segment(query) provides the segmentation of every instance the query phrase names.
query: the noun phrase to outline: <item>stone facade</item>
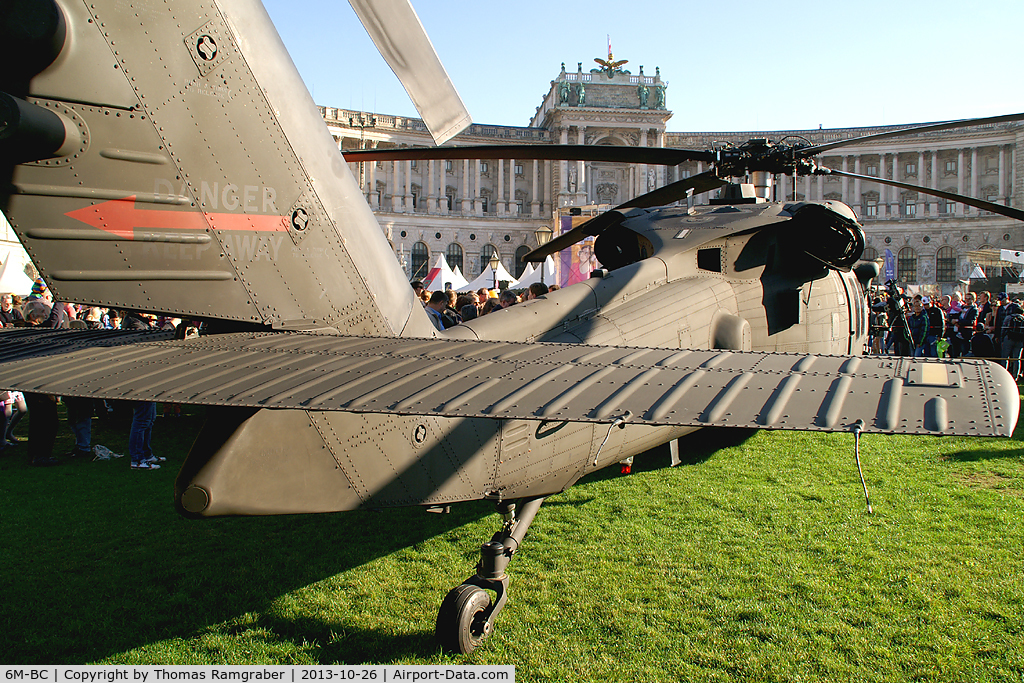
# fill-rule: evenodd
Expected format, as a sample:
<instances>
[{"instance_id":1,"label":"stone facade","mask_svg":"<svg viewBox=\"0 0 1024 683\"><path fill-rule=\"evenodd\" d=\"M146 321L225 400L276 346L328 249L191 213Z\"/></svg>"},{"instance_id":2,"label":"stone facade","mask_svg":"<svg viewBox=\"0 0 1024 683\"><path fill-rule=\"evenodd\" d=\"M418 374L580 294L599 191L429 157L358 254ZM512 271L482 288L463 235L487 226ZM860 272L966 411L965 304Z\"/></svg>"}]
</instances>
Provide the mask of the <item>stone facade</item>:
<instances>
[{"instance_id":1,"label":"stone facade","mask_svg":"<svg viewBox=\"0 0 1024 683\"><path fill-rule=\"evenodd\" d=\"M545 225L558 230L558 216L570 207L609 208L646 192L706 170L698 161L671 167L597 162L509 160L485 161L386 162L349 164L411 278L416 269L429 268L441 252L471 280L496 248L507 270L517 275L523 269L517 257L537 246L533 231ZM692 133L668 132L667 83L656 68L654 77L617 68L583 70L582 62L574 73L563 68L551 84L528 127L475 124L448 143L453 145L538 144L619 145L705 149L765 136L775 141L792 135L815 144L904 128L911 125L866 128ZM956 203L859 179L819 176L807 177L776 176L775 198L843 200L859 214L867 232L867 256L881 256L888 247L898 259L897 279L932 290L952 291L976 263L990 265L971 253L983 249L1024 248L1024 224ZM920 134L839 148L818 159L823 165L840 170L891 179L1019 207L1024 206L1024 161L1017 152L1024 137L1024 123L1002 123L957 130ZM424 124L416 119L322 107L322 113L340 149L432 145Z\"/></svg>"}]
</instances>

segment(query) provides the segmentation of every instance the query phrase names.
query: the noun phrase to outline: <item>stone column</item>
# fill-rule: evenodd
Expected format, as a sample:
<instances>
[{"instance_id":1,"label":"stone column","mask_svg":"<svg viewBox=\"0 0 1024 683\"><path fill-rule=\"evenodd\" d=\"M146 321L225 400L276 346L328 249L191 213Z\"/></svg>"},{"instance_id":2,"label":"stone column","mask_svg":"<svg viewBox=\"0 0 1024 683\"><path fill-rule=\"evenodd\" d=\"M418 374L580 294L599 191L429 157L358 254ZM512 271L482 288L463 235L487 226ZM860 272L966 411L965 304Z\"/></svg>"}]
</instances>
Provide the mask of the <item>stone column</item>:
<instances>
[{"instance_id":1,"label":"stone column","mask_svg":"<svg viewBox=\"0 0 1024 683\"><path fill-rule=\"evenodd\" d=\"M963 195L965 191L964 162L964 149L958 149L957 168L957 194ZM964 217L964 205L961 203L957 203L956 208L956 217Z\"/></svg>"},{"instance_id":2,"label":"stone column","mask_svg":"<svg viewBox=\"0 0 1024 683\"><path fill-rule=\"evenodd\" d=\"M560 159L559 164L560 177L559 188L559 195L569 193L568 161ZM563 126L560 130L560 144L564 145L568 145L568 126Z\"/></svg>"},{"instance_id":3,"label":"stone column","mask_svg":"<svg viewBox=\"0 0 1024 683\"><path fill-rule=\"evenodd\" d=\"M516 215L516 209L512 207L516 206L515 191L516 184L515 161L514 159L509 159L509 192L508 215Z\"/></svg>"},{"instance_id":4,"label":"stone column","mask_svg":"<svg viewBox=\"0 0 1024 683\"><path fill-rule=\"evenodd\" d=\"M664 187L667 183L666 172L667 174L667 167L660 165L656 167L657 176L656 181L656 188ZM664 131L656 130L656 146L659 148L664 148Z\"/></svg>"},{"instance_id":5,"label":"stone column","mask_svg":"<svg viewBox=\"0 0 1024 683\"><path fill-rule=\"evenodd\" d=\"M543 165L544 175L542 184L544 189L544 194L543 203L541 207L541 214L546 209L551 212L551 196L552 184L551 177L552 165L551 160L545 160Z\"/></svg>"},{"instance_id":6,"label":"stone column","mask_svg":"<svg viewBox=\"0 0 1024 683\"><path fill-rule=\"evenodd\" d=\"M863 216L865 209L861 192L861 178L855 178L853 188L853 199L854 203L852 204L857 210L860 215ZM854 174L861 174L861 159L860 155L854 155Z\"/></svg>"},{"instance_id":7,"label":"stone column","mask_svg":"<svg viewBox=\"0 0 1024 683\"><path fill-rule=\"evenodd\" d=\"M788 201L789 198L788 193L788 175L784 174L779 174L776 186L777 197L779 201L784 202Z\"/></svg>"},{"instance_id":8,"label":"stone column","mask_svg":"<svg viewBox=\"0 0 1024 683\"><path fill-rule=\"evenodd\" d=\"M497 160L497 190L495 200L497 204L496 211L498 216L504 216L507 212L507 204L505 198L504 169L504 159Z\"/></svg>"},{"instance_id":9,"label":"stone column","mask_svg":"<svg viewBox=\"0 0 1024 683\"><path fill-rule=\"evenodd\" d=\"M587 183L585 167L585 162L581 160L577 162L577 171L578 175L577 182L577 195L574 201L577 204L584 204L586 201L586 191ZM580 124L577 128L577 144L581 146L585 144L585 134L586 126Z\"/></svg>"},{"instance_id":10,"label":"stone column","mask_svg":"<svg viewBox=\"0 0 1024 683\"><path fill-rule=\"evenodd\" d=\"M530 215L533 217L539 217L541 209L539 200L538 199L538 159L533 159L531 163L532 170L531 175L531 196Z\"/></svg>"},{"instance_id":11,"label":"stone column","mask_svg":"<svg viewBox=\"0 0 1024 683\"><path fill-rule=\"evenodd\" d=\"M925 171L924 164L925 155L923 151L918 152L917 177L918 182L916 184L924 186L927 175ZM926 197L922 192L917 192L917 217L923 218L927 212Z\"/></svg>"},{"instance_id":12,"label":"stone column","mask_svg":"<svg viewBox=\"0 0 1024 683\"><path fill-rule=\"evenodd\" d=\"M938 158L939 156L937 148L931 151L931 182L930 187L933 189L939 189L939 179ZM929 201L931 207L930 216L937 216L939 213L939 198L932 195Z\"/></svg>"},{"instance_id":13,"label":"stone column","mask_svg":"<svg viewBox=\"0 0 1024 683\"><path fill-rule=\"evenodd\" d=\"M887 190L889 187L879 182L879 196L878 207L879 218L884 218L888 217L888 195ZM879 154L879 178L886 179L886 154Z\"/></svg>"},{"instance_id":14,"label":"stone column","mask_svg":"<svg viewBox=\"0 0 1024 683\"><path fill-rule=\"evenodd\" d=\"M469 215L471 212L470 176L470 159L463 160L462 179L462 198L461 215Z\"/></svg>"},{"instance_id":15,"label":"stone column","mask_svg":"<svg viewBox=\"0 0 1024 683\"><path fill-rule=\"evenodd\" d=\"M428 214L437 212L437 196L434 184L436 176L436 165L435 160L431 159L427 165L427 176L424 190L425 190L427 204L425 210Z\"/></svg>"},{"instance_id":16,"label":"stone column","mask_svg":"<svg viewBox=\"0 0 1024 683\"><path fill-rule=\"evenodd\" d=\"M647 181L648 173L648 164L641 164L637 166L639 178L638 177L639 182L636 188L637 196L647 193L649 190ZM648 145L648 131L646 128L641 131L640 147L645 149Z\"/></svg>"},{"instance_id":17,"label":"stone column","mask_svg":"<svg viewBox=\"0 0 1024 683\"><path fill-rule=\"evenodd\" d=\"M978 148L974 146L971 150L971 162L970 185L970 196L973 198L978 198ZM969 214L976 217L980 211L975 207L969 207Z\"/></svg>"},{"instance_id":18,"label":"stone column","mask_svg":"<svg viewBox=\"0 0 1024 683\"><path fill-rule=\"evenodd\" d=\"M998 203L1005 205L1007 204L1006 197L1006 190L1005 153L1005 145L999 145L998 168Z\"/></svg>"},{"instance_id":19,"label":"stone column","mask_svg":"<svg viewBox=\"0 0 1024 683\"><path fill-rule=\"evenodd\" d=\"M391 196L391 207L394 212L400 213L403 209L400 191L400 161L391 161L391 168L390 188Z\"/></svg>"},{"instance_id":20,"label":"stone column","mask_svg":"<svg viewBox=\"0 0 1024 683\"><path fill-rule=\"evenodd\" d=\"M365 163L370 171L367 174L367 194L369 198L369 203L372 210L378 210L380 206L376 185L376 175L377 165L376 161L370 161ZM369 143L371 149L376 147L376 140Z\"/></svg>"},{"instance_id":21,"label":"stone column","mask_svg":"<svg viewBox=\"0 0 1024 683\"><path fill-rule=\"evenodd\" d=\"M404 211L410 213L414 211L411 189L412 169L412 161L407 159L404 163L405 165L404 178L405 182L404 203Z\"/></svg>"},{"instance_id":22,"label":"stone column","mask_svg":"<svg viewBox=\"0 0 1024 683\"><path fill-rule=\"evenodd\" d=\"M473 211L474 215L479 216L483 216L482 209L481 174L482 175L481 160L474 160L475 168L474 190Z\"/></svg>"},{"instance_id":23,"label":"stone column","mask_svg":"<svg viewBox=\"0 0 1024 683\"><path fill-rule=\"evenodd\" d=\"M849 196L849 179L844 176L841 179L841 200L848 205L852 205ZM842 158L841 170L844 172L849 172L848 162L849 158L846 154Z\"/></svg>"}]
</instances>

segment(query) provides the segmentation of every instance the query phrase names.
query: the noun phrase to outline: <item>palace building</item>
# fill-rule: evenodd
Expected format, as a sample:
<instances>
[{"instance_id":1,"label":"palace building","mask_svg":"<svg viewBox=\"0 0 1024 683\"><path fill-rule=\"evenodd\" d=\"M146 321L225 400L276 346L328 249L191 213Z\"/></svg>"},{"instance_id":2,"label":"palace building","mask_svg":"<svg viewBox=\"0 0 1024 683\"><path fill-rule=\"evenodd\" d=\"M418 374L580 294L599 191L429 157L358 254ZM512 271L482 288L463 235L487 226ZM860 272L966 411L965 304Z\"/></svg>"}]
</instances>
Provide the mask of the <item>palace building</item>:
<instances>
[{"instance_id":1,"label":"palace building","mask_svg":"<svg viewBox=\"0 0 1024 683\"><path fill-rule=\"evenodd\" d=\"M603 162L516 160L512 154L504 160L395 161L349 164L410 278L423 276L441 253L470 280L484 270L494 250L510 273L518 277L524 267L520 257L537 246L536 230L550 227L557 235L571 207L590 215L667 184L705 171L700 162L687 162L675 167ZM947 200L858 179L827 176L776 176L773 192L776 199L841 200L856 211L866 229L865 259L884 258L887 249L896 265L896 280L932 292L949 293L981 265L994 290L1016 275L991 256L1000 250L1024 248L1024 223ZM456 145L542 144L619 145L703 149L760 138L796 137L817 144L919 125L915 124L865 128L720 132L669 132L668 85L657 68L653 75L626 71L610 55L601 68L566 70L564 63L527 127L474 124L446 144ZM818 159L826 167L919 185L1017 207L1024 205L1024 161L1017 152L1024 140L1024 121L913 135L834 149ZM320 107L326 122L342 152L351 149L433 145L425 126L417 119ZM694 200L705 204L708 194Z\"/></svg>"}]
</instances>

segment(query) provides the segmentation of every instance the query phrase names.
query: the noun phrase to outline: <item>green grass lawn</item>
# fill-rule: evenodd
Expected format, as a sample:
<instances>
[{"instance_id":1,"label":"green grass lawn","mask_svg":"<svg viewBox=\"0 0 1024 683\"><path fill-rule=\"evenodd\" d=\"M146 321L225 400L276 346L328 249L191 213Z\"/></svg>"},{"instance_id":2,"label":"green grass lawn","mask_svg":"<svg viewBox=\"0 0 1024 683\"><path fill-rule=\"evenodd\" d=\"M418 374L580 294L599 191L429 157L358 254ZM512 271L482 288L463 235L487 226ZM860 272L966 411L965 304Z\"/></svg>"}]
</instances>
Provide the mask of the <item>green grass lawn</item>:
<instances>
[{"instance_id":1,"label":"green grass lawn","mask_svg":"<svg viewBox=\"0 0 1024 683\"><path fill-rule=\"evenodd\" d=\"M472 573L479 549L500 524L490 504L464 504L443 516L412 509L296 517L184 520L172 510L172 481L202 418L202 410L187 408L184 418L158 418L153 447L170 460L159 472L130 471L127 460L72 462L50 469L29 468L24 446L0 456L0 663L468 663L516 665L518 680L869 681L1024 681L1024 464L1020 440L864 436L861 451L875 514L867 515L849 435L759 432L742 441L724 432L700 432L689 445L693 464L667 469L668 454L645 455L628 477L606 469L545 503L511 569L511 596L492 637L470 657L445 656L432 641L435 613L446 592ZM94 441L126 454L128 424L96 422ZM63 422L57 454L71 447Z\"/></svg>"}]
</instances>

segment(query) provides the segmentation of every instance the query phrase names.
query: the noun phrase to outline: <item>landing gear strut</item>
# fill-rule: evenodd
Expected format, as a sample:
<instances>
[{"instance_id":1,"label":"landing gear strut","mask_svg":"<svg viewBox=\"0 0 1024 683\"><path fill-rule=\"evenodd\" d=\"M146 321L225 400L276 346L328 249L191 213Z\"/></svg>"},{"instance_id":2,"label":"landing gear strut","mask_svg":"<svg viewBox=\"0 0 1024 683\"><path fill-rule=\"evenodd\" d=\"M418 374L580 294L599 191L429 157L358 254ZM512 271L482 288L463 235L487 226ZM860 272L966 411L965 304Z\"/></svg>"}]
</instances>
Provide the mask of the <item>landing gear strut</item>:
<instances>
[{"instance_id":1,"label":"landing gear strut","mask_svg":"<svg viewBox=\"0 0 1024 683\"><path fill-rule=\"evenodd\" d=\"M517 515L516 503L502 502L497 506L504 519L502 529L493 535L492 540L481 545L481 555L474 575L448 593L440 607L436 623L435 635L444 649L456 653L467 654L475 650L492 631L495 618L506 603L509 579L505 571L513 556L517 551L544 498L534 498L521 501ZM493 590L497 596L494 602L484 589Z\"/></svg>"}]
</instances>

